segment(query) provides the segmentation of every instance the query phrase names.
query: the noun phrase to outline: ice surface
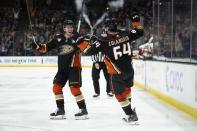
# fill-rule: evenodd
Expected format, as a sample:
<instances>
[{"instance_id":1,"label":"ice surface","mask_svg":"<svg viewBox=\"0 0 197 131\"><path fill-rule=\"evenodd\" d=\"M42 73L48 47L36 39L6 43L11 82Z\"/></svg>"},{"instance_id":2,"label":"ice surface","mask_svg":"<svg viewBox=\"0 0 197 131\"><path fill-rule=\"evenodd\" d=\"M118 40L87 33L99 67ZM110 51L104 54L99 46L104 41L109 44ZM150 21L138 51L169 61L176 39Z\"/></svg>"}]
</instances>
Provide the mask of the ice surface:
<instances>
[{"instance_id":1,"label":"ice surface","mask_svg":"<svg viewBox=\"0 0 197 131\"><path fill-rule=\"evenodd\" d=\"M115 98L109 98L106 94L106 83L102 73L100 80L101 90L101 94L100 98L96 99L91 96L94 94L91 75L91 68L83 68L82 75L83 85L81 89L86 100L90 120L75 120L74 115L78 110L74 97L71 94L67 84L65 87L64 92L65 100L66 120L49 120L49 114L56 109L55 100L52 90L52 83L54 75L56 74L57 68L37 67L38 68L22 67L1 67L0 70L0 131L78 131L76 130L85 131L160 131L197 131L197 120L186 114L167 104L146 92L135 87L132 88L132 107L136 107L140 125L138 126L133 126L125 123L121 120L124 115L123 111L121 109L119 104Z\"/></svg>"}]
</instances>

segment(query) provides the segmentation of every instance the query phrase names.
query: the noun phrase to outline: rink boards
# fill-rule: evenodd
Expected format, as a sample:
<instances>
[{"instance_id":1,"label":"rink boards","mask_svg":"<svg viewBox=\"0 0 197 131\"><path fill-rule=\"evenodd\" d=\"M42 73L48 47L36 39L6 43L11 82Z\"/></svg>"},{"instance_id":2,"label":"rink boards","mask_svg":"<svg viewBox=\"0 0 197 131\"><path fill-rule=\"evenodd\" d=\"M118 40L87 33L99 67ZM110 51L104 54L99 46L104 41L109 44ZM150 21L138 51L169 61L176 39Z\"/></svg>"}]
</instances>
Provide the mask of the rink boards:
<instances>
[{"instance_id":1,"label":"rink boards","mask_svg":"<svg viewBox=\"0 0 197 131\"><path fill-rule=\"evenodd\" d=\"M145 61L137 60L133 62L133 63L135 71L135 85L144 89L148 91L163 100L189 114L197 118L197 67L196 65L175 63L165 62L149 61Z\"/></svg>"},{"instance_id":2,"label":"rink boards","mask_svg":"<svg viewBox=\"0 0 197 131\"><path fill-rule=\"evenodd\" d=\"M20 57L16 56L18 57L0 57L0 67L57 67L57 56L32 56L26 57L22 56ZM83 56L81 59L82 66L85 67L90 67L92 66L91 57L89 57Z\"/></svg>"},{"instance_id":3,"label":"rink boards","mask_svg":"<svg viewBox=\"0 0 197 131\"><path fill-rule=\"evenodd\" d=\"M189 64L172 63L164 62L151 61L133 60L133 64L135 71L135 85L146 90L154 95L185 112L197 118L197 66ZM33 57L0 57L0 67L57 67L57 56L39 56ZM81 59L82 67L91 68L92 64L91 57L83 56Z\"/></svg>"}]
</instances>

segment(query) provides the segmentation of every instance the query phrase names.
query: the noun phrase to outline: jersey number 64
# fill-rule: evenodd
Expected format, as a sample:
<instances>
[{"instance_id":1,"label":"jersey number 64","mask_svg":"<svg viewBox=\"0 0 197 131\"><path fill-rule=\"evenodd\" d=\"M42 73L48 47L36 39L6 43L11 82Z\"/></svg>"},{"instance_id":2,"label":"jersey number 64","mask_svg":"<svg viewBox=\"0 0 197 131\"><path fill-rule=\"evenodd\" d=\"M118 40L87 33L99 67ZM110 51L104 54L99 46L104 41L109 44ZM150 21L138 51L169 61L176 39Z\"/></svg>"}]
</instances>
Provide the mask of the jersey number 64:
<instances>
[{"instance_id":1,"label":"jersey number 64","mask_svg":"<svg viewBox=\"0 0 197 131\"><path fill-rule=\"evenodd\" d=\"M130 56L131 54L131 47L129 42L127 43L113 47L113 51L115 60L117 60L121 57L123 56L121 55L126 55L126 54Z\"/></svg>"}]
</instances>

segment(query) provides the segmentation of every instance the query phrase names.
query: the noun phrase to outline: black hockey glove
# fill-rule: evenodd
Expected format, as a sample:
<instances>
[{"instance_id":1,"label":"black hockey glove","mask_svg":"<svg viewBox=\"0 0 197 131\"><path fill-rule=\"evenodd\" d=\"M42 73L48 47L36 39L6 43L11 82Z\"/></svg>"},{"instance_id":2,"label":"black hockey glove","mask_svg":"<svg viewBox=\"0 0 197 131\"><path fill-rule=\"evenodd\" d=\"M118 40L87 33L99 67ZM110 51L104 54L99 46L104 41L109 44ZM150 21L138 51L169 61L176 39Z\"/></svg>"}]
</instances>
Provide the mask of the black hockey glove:
<instances>
[{"instance_id":1,"label":"black hockey glove","mask_svg":"<svg viewBox=\"0 0 197 131\"><path fill-rule=\"evenodd\" d=\"M36 36L31 35L31 37L33 41L30 46L30 47L35 50L39 50L43 47L41 45L36 42L35 37Z\"/></svg>"},{"instance_id":2,"label":"black hockey glove","mask_svg":"<svg viewBox=\"0 0 197 131\"><path fill-rule=\"evenodd\" d=\"M76 43L77 45L83 42L84 41L85 41L89 42L90 40L90 39L89 35L84 35L86 36L81 36L77 38Z\"/></svg>"},{"instance_id":3,"label":"black hockey glove","mask_svg":"<svg viewBox=\"0 0 197 131\"><path fill-rule=\"evenodd\" d=\"M94 35L92 35L90 39L90 44L93 44L98 38Z\"/></svg>"},{"instance_id":4,"label":"black hockey glove","mask_svg":"<svg viewBox=\"0 0 197 131\"><path fill-rule=\"evenodd\" d=\"M133 14L131 18L132 22L140 22L140 18L139 15L135 14L134 15Z\"/></svg>"},{"instance_id":5,"label":"black hockey glove","mask_svg":"<svg viewBox=\"0 0 197 131\"><path fill-rule=\"evenodd\" d=\"M39 50L43 47L41 45L34 42L31 43L31 48L35 50Z\"/></svg>"},{"instance_id":6,"label":"black hockey glove","mask_svg":"<svg viewBox=\"0 0 197 131\"><path fill-rule=\"evenodd\" d=\"M90 39L92 41L93 41L97 40L97 36L93 35L92 35Z\"/></svg>"}]
</instances>

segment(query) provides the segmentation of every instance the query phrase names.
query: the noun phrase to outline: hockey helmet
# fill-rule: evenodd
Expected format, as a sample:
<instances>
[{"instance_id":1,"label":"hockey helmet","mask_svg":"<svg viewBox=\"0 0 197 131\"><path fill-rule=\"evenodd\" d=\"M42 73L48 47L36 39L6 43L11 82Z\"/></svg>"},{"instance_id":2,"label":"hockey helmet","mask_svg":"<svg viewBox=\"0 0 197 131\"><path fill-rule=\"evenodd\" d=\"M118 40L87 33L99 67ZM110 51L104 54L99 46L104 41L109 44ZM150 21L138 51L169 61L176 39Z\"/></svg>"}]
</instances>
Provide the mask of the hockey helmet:
<instances>
[{"instance_id":1,"label":"hockey helmet","mask_svg":"<svg viewBox=\"0 0 197 131\"><path fill-rule=\"evenodd\" d=\"M118 22L116 18L112 17L114 18L106 18L105 27L109 27L108 28L109 31L113 31L113 32L117 31Z\"/></svg>"},{"instance_id":2,"label":"hockey helmet","mask_svg":"<svg viewBox=\"0 0 197 131\"><path fill-rule=\"evenodd\" d=\"M74 26L74 22L72 20L68 19L69 20L65 20L63 23L63 27L64 29L67 25L71 25Z\"/></svg>"}]
</instances>

